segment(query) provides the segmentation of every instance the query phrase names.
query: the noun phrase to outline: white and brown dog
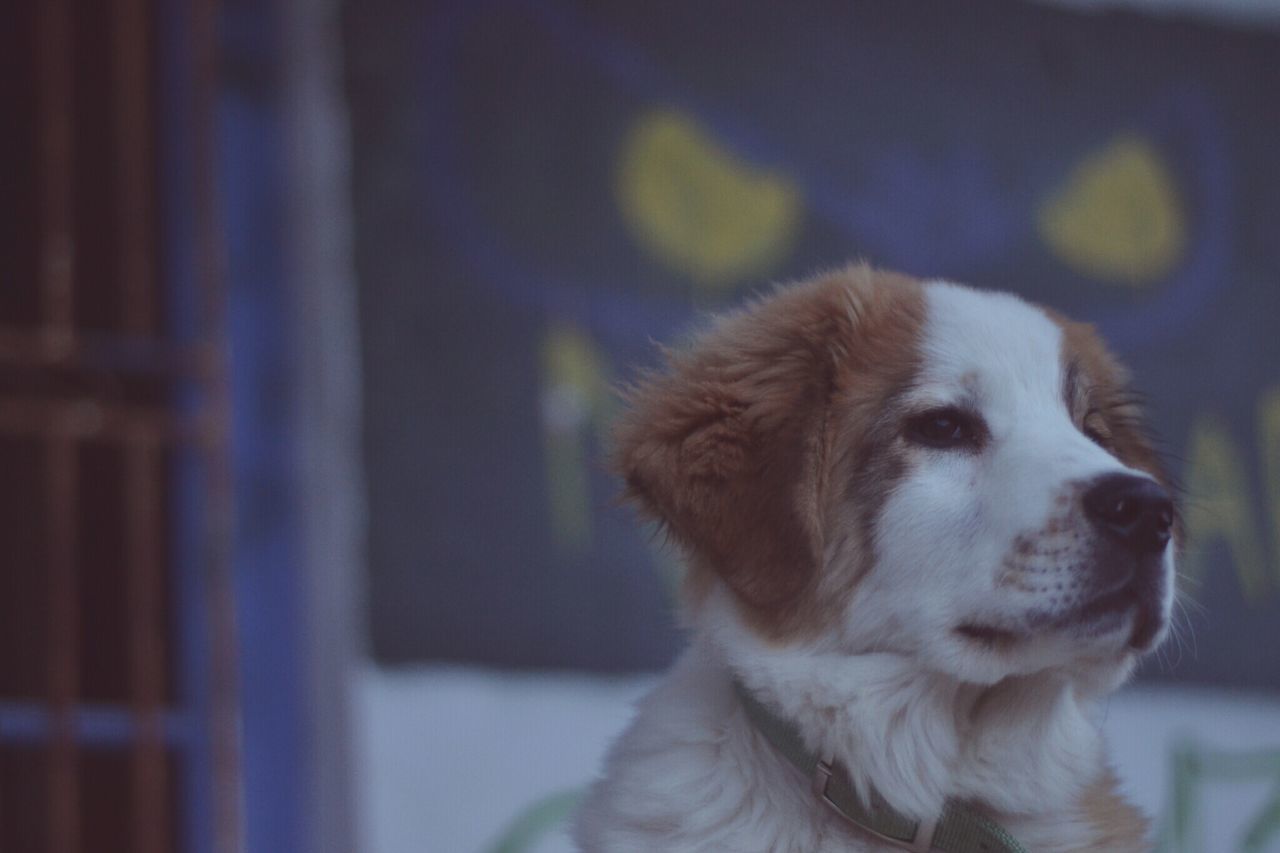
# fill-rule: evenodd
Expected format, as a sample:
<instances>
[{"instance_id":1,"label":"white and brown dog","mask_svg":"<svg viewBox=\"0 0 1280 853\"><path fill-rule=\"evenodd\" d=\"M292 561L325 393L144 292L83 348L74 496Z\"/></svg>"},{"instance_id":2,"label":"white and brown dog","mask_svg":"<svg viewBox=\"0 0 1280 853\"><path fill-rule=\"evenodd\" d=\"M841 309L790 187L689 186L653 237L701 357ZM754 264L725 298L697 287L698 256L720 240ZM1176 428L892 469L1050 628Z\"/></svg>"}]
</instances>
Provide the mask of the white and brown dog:
<instances>
[{"instance_id":1,"label":"white and brown dog","mask_svg":"<svg viewBox=\"0 0 1280 853\"><path fill-rule=\"evenodd\" d=\"M1094 704L1128 678L1137 658L1160 643L1170 621L1178 524L1165 477L1121 368L1090 329L1013 296L917 280L858 266L784 289L720 320L628 393L630 409L616 430L616 464L635 503L665 525L689 558L682 600L693 644L639 708L577 816L575 837L585 851L854 851L894 849L965 851L1147 850L1146 819L1119 797L1094 718Z\"/></svg>"}]
</instances>

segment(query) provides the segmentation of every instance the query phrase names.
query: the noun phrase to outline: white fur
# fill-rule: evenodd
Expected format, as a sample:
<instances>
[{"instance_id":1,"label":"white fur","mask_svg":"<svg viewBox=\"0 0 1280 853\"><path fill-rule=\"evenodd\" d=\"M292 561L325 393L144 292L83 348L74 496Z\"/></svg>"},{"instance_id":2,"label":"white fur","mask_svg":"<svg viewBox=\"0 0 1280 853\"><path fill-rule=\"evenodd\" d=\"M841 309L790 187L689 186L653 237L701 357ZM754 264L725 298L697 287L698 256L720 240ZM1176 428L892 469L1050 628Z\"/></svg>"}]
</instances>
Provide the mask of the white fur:
<instances>
[{"instance_id":1,"label":"white fur","mask_svg":"<svg viewBox=\"0 0 1280 853\"><path fill-rule=\"evenodd\" d=\"M908 403L946 405L966 396L984 415L992 436L981 454L921 452L885 503L877 526L876 563L856 587L839 630L810 641L779 644L765 640L743 622L730 591L718 587L694 615L692 646L648 698L606 759L604 773L579 812L574 836L585 851L858 851L886 849L841 822L812 795L808 782L750 727L730 688L735 674L763 701L796 725L813 751L835 755L863 794L872 786L896 808L914 816L936 816L947 797L980 801L1032 850L1096 850L1098 842L1074 804L1082 791L1102 774L1105 759L1092 712L1096 698L1126 678L1135 657L1125 647L1127 621L1092 634L1050 629L1011 650L993 651L955 634L957 625L977 619L1016 627L1028 612L1052 609L1040 593L1001 589L993 581L1016 536L1038 536L1065 485L1126 468L1079 432L1063 406L1059 329L1043 313L1013 297L935 283L928 285L923 367Z\"/></svg>"},{"instance_id":2,"label":"white fur","mask_svg":"<svg viewBox=\"0 0 1280 853\"><path fill-rule=\"evenodd\" d=\"M1084 640L1069 632L1043 633L1023 643L1014 656L974 654L973 644L954 635L957 622L978 621L1016 629L1030 613L1064 608L1063 599L995 587L994 578L1017 535L1040 536L1055 497L1067 487L1113 471L1139 475L1084 436L1064 406L1060 330L1041 311L1008 294L980 292L936 281L929 286L923 369L909 400L923 406L973 401L991 432L990 442L981 454L919 452L922 458L888 500L877 528L878 565L850 603L849 638L853 647L890 648L923 657L930 667L967 681L990 684L1011 674L1035 672L1080 658L1084 643L1103 653L1132 628L1129 619L1117 620L1110 633ZM1172 605L1172 583L1166 583L1165 613ZM1172 549L1168 548L1167 571L1172 574Z\"/></svg>"}]
</instances>

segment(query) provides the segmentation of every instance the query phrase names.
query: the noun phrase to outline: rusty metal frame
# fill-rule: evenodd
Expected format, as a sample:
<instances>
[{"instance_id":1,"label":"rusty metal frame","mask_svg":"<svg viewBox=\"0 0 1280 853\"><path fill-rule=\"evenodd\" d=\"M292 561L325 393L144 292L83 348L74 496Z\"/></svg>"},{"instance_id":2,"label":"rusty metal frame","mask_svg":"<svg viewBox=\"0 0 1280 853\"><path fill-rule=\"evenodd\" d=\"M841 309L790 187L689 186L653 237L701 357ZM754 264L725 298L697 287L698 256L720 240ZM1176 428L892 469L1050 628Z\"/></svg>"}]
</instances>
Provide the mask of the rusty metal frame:
<instances>
[{"instance_id":1,"label":"rusty metal frame","mask_svg":"<svg viewBox=\"0 0 1280 853\"><path fill-rule=\"evenodd\" d=\"M234 498L229 442L230 408L226 319L226 256L216 169L217 110L220 92L220 71L218 45L220 3L216 0L192 0L190 28L193 63L191 137L194 166L192 193L195 233L195 290L200 299L196 340L205 342L214 353L209 359L212 369L203 383L206 417L212 431L204 445L205 491L205 528L203 534L204 592L209 605L210 646L210 698L209 716L213 785L213 853L239 853L242 849L239 678L236 653L235 596L232 586L232 557Z\"/></svg>"},{"instance_id":2,"label":"rusty metal frame","mask_svg":"<svg viewBox=\"0 0 1280 853\"><path fill-rule=\"evenodd\" d=\"M48 701L56 723L49 754L48 787L50 853L77 853L80 847L76 746L71 720L78 693L78 622L75 567L76 471L75 445L60 436L50 436L45 442L49 617L47 641ZM44 337L54 350L74 337L73 306L74 248L72 234L73 115L72 108L72 39L68 0L51 0L42 4L37 18L38 96L38 135L41 159L38 178L40 238L38 274Z\"/></svg>"},{"instance_id":3,"label":"rusty metal frame","mask_svg":"<svg viewBox=\"0 0 1280 853\"><path fill-rule=\"evenodd\" d=\"M222 241L214 164L218 81L216 0L171 3L125 0L113 5L109 38L113 89L118 94L113 194L121 233L118 270L123 291L120 334L84 333L76 326L74 33L72 0L42 0L35 15L36 182L39 319L35 327L0 327L0 364L24 370L136 371L166 379L181 403L172 407L124 404L79 396L55 399L0 398L0 434L34 437L41 448L44 476L40 487L47 568L46 685L43 703L0 700L0 743L42 743L46 750L47 836L51 853L77 853L91 843L81 825L78 755L82 744L117 745L128 751L133 847L139 853L162 853L171 847L173 815L165 812L173 748L181 750L187 796L208 796L210 821L186 829L184 846L192 853L238 853L242 848L235 633L231 570L232 491L227 439L228 407ZM79 449L86 440L116 445L125 463L121 498L125 521L128 706L119 708L82 702L77 514L81 488ZM156 177L154 75L176 71L183 97L163 97L164 120L185 126L174 138L189 141L181 168L165 168L165 178L187 184L165 195L168 203L190 206L174 215L190 222L183 271L166 262L166 289L174 289L176 275L196 294L195 319L178 335L163 335L158 299ZM184 455L200 472L200 509L185 566L172 566L163 546L165 486L172 454ZM198 696L197 706L169 707L166 662L171 654L200 670L184 676L202 684L179 702ZM172 569L182 590L180 637L164 623L164 574ZM150 54L151 15L163 16L160 39L178 41ZM178 646L199 645L193 655Z\"/></svg>"}]
</instances>

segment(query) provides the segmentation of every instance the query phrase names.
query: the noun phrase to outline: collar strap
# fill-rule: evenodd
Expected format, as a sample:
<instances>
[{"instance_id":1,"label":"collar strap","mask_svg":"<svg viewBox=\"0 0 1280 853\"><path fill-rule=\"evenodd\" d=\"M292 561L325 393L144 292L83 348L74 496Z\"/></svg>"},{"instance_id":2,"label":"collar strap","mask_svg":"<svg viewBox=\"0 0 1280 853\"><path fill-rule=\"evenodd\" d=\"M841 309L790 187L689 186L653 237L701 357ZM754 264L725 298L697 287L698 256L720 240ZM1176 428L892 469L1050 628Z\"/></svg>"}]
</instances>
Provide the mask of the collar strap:
<instances>
[{"instance_id":1,"label":"collar strap","mask_svg":"<svg viewBox=\"0 0 1280 853\"><path fill-rule=\"evenodd\" d=\"M861 800L843 767L808 751L796 728L761 704L738 680L733 680L734 689L749 720L771 745L804 774L812 779L815 796L849 823L882 842L916 853L939 851L946 853L1027 853L1026 849L997 823L954 801L947 801L941 814L932 819L917 821L895 810L873 789L866 804Z\"/></svg>"}]
</instances>

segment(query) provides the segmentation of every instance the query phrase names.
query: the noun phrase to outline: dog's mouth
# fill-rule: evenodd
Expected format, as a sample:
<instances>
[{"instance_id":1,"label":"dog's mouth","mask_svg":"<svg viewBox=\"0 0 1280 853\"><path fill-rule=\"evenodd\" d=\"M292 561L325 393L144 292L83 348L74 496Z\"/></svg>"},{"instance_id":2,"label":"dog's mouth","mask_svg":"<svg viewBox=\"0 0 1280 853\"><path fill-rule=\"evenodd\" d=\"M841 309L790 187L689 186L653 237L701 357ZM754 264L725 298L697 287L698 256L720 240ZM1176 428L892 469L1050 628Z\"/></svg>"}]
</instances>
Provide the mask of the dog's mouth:
<instances>
[{"instance_id":1,"label":"dog's mouth","mask_svg":"<svg viewBox=\"0 0 1280 853\"><path fill-rule=\"evenodd\" d=\"M1143 585L1130 582L1095 597L1066 613L1036 612L1029 615L1018 626L996 625L983 622L962 623L954 632L966 640L990 650L1007 650L1048 631L1069 632L1083 639L1101 637L1121 630L1130 624L1127 648L1145 651L1162 628L1163 623L1156 591Z\"/></svg>"},{"instance_id":2,"label":"dog's mouth","mask_svg":"<svg viewBox=\"0 0 1280 853\"><path fill-rule=\"evenodd\" d=\"M959 626L954 630L957 634L971 641L990 647L1012 646L1027 638L1028 635L1024 632L1005 629L988 625L967 623Z\"/></svg>"}]
</instances>

